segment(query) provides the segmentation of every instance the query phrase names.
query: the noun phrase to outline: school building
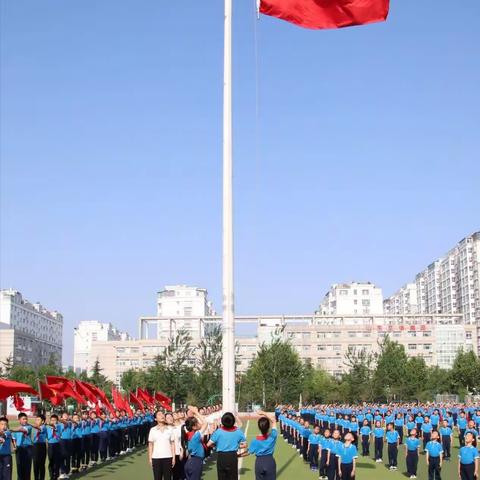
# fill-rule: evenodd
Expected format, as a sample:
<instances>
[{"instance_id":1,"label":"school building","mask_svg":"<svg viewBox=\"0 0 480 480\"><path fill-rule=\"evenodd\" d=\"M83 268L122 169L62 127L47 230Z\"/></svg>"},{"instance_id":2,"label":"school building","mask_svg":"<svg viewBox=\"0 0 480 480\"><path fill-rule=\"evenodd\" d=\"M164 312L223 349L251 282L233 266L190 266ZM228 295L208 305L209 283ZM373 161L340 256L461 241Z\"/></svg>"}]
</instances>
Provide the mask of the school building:
<instances>
[{"instance_id":1,"label":"school building","mask_svg":"<svg viewBox=\"0 0 480 480\"><path fill-rule=\"evenodd\" d=\"M32 303L25 299L20 292L12 289L0 290L0 365L11 359L14 364L36 367L48 364L52 359L56 364L61 365L62 357L62 340L63 318L59 312L47 310L39 303Z\"/></svg>"},{"instance_id":2,"label":"school building","mask_svg":"<svg viewBox=\"0 0 480 480\"><path fill-rule=\"evenodd\" d=\"M476 336L476 326L464 323L462 315L435 314L413 315L284 315L262 316L236 316L237 335L236 342L237 371L241 372L246 370L261 345L279 337L290 341L302 359L310 361L314 365L322 368L337 377L346 371L345 356L349 348L364 349L369 352L376 352L383 338L387 335L404 346L408 355L423 357L428 365L437 365L443 368L450 368L460 347L477 353ZM221 323L221 316L203 317L142 317L139 321L139 330L145 335L141 339L122 342L96 342L92 344L91 359L100 359L103 372L109 379L119 384L123 373L131 368L143 369L153 365L156 356L163 352L171 339L175 336L184 321L190 322L193 348L190 363L193 367L197 361L198 343L208 329ZM248 336L240 333L253 332Z\"/></svg>"}]
</instances>

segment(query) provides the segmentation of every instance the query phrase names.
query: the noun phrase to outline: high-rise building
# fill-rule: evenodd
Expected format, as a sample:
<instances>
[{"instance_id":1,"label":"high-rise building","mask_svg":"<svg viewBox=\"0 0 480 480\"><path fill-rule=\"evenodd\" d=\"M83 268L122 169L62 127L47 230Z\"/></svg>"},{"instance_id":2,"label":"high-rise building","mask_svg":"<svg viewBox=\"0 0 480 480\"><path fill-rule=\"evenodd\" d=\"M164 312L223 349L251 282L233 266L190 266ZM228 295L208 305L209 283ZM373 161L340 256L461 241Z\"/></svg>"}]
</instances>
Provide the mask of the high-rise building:
<instances>
[{"instance_id":1,"label":"high-rise building","mask_svg":"<svg viewBox=\"0 0 480 480\"><path fill-rule=\"evenodd\" d=\"M39 303L32 303L25 299L20 292L12 289L0 290L0 362L5 362L9 357L16 364L34 367L45 365L52 361L61 366L62 359L62 340L63 318L59 312L47 310Z\"/></svg>"},{"instance_id":2,"label":"high-rise building","mask_svg":"<svg viewBox=\"0 0 480 480\"><path fill-rule=\"evenodd\" d=\"M383 296L381 288L377 287L370 282L353 282L349 283L333 284L330 289L326 294L319 308L319 313L323 315L372 315L383 314Z\"/></svg>"},{"instance_id":3,"label":"high-rise building","mask_svg":"<svg viewBox=\"0 0 480 480\"><path fill-rule=\"evenodd\" d=\"M127 333L120 331L109 323L103 323L96 321L81 321L78 326L74 330L74 368L75 372L79 373L83 371L90 373L96 359L92 361L92 345L96 342L121 341L125 341L131 338Z\"/></svg>"},{"instance_id":4,"label":"high-rise building","mask_svg":"<svg viewBox=\"0 0 480 480\"><path fill-rule=\"evenodd\" d=\"M152 323L155 327L155 333L152 335L149 330L148 323L140 324L145 327L140 329L140 338L143 339L155 338L160 339L166 339L171 337L173 333L179 330L186 330L196 340L204 335L203 324L197 319L216 315L212 303L208 298L208 293L206 289L192 286L182 285L176 285L172 286L167 286L157 294L157 316L152 318Z\"/></svg>"},{"instance_id":5,"label":"high-rise building","mask_svg":"<svg viewBox=\"0 0 480 480\"><path fill-rule=\"evenodd\" d=\"M480 348L480 232L476 232L463 239L447 253L442 257L434 261L424 270L418 273L415 278L417 297L417 313L440 314L462 314L466 324L477 325L477 344ZM396 301L396 294L386 300L389 310Z\"/></svg>"},{"instance_id":6,"label":"high-rise building","mask_svg":"<svg viewBox=\"0 0 480 480\"><path fill-rule=\"evenodd\" d=\"M417 286L415 283L408 283L402 287L394 294L390 297L384 300L384 312L387 314L397 315L410 314L414 314L418 313Z\"/></svg>"}]
</instances>

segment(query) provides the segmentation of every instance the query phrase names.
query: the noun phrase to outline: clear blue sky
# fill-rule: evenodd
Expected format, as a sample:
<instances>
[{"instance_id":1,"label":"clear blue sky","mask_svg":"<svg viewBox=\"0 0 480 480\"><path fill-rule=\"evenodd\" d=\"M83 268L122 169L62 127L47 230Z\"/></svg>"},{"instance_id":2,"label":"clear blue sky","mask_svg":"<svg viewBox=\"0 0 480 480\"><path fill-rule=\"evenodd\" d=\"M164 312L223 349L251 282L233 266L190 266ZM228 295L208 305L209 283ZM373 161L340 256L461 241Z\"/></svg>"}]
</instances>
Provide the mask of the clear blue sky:
<instances>
[{"instance_id":1,"label":"clear blue sky","mask_svg":"<svg viewBox=\"0 0 480 480\"><path fill-rule=\"evenodd\" d=\"M1 287L16 287L29 299L59 310L65 315L65 363L71 363L73 327L83 319L109 321L136 334L138 316L155 313L155 293L165 284L184 283L207 287L217 308L221 310L221 143L223 4L221 0L179 2L8 0L1 4ZM388 23L335 31L308 31L269 17L254 21L253 0L234 1L234 80L236 275L237 312L242 313L312 313L332 282L371 279L389 294L466 235L480 228L480 59L479 0L447 1L393 0ZM258 42L259 120L256 116L255 22Z\"/></svg>"}]
</instances>

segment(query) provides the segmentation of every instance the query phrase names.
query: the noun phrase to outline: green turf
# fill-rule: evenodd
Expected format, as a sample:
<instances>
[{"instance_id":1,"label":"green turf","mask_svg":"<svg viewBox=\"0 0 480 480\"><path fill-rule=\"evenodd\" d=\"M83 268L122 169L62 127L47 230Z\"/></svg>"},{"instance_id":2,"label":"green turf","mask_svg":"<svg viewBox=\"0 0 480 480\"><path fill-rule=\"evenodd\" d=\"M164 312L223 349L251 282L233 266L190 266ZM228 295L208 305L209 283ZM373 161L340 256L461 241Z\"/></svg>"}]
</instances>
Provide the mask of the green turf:
<instances>
[{"instance_id":1,"label":"green turf","mask_svg":"<svg viewBox=\"0 0 480 480\"><path fill-rule=\"evenodd\" d=\"M83 480L108 480L112 479L119 480L147 480L153 478L150 467L147 461L146 449L144 448L106 464L97 466L84 473L73 475L72 480L79 478ZM296 450L287 445L283 438L279 437L276 448L275 457L277 464L277 477L281 480L318 480L318 473L312 472L299 456ZM359 457L356 480L383 480L387 479L398 480L405 480L405 466L404 451L402 446L399 455L399 471L391 472L382 464L377 464L370 458ZM457 463L458 445L452 449L452 462L444 462L442 473L442 480L453 480L457 478ZM249 479L254 479L254 457L247 457L243 459L240 478ZM216 471L214 461L208 461L204 469L204 480L216 480ZM428 478L424 455L420 455L418 478L420 480ZM256 422L250 421L248 425L248 441L258 434L256 430ZM388 459L384 448L384 460ZM12 478L16 478L15 471Z\"/></svg>"}]
</instances>

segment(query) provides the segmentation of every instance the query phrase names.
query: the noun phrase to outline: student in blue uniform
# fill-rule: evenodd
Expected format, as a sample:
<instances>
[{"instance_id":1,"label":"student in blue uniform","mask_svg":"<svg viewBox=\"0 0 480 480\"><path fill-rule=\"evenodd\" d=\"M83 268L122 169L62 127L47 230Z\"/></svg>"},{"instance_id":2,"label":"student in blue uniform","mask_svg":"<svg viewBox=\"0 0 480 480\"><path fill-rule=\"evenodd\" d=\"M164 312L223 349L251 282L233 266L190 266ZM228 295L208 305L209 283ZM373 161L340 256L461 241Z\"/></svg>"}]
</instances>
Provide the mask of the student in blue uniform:
<instances>
[{"instance_id":1,"label":"student in blue uniform","mask_svg":"<svg viewBox=\"0 0 480 480\"><path fill-rule=\"evenodd\" d=\"M425 448L426 454L426 461L428 468L428 480L441 480L441 476L442 458L443 450L442 446L439 442L439 435L437 431L433 431L431 436L431 440L427 443Z\"/></svg>"},{"instance_id":2,"label":"student in blue uniform","mask_svg":"<svg viewBox=\"0 0 480 480\"><path fill-rule=\"evenodd\" d=\"M99 421L96 412L92 411L90 414L90 460L91 458L90 464L94 465L98 462L99 444L99 434L100 430Z\"/></svg>"},{"instance_id":3,"label":"student in blue uniform","mask_svg":"<svg viewBox=\"0 0 480 480\"><path fill-rule=\"evenodd\" d=\"M74 414L72 417L72 465L71 472L79 472L81 465L83 456L82 445L82 429L80 423L80 418L78 414Z\"/></svg>"},{"instance_id":4,"label":"student in blue uniform","mask_svg":"<svg viewBox=\"0 0 480 480\"><path fill-rule=\"evenodd\" d=\"M50 418L50 423L46 426L48 447L49 470L50 480L57 480L59 477L59 473L62 460L60 445L61 434L63 429L62 424L58 423L58 416L54 413Z\"/></svg>"},{"instance_id":5,"label":"student in blue uniform","mask_svg":"<svg viewBox=\"0 0 480 480\"><path fill-rule=\"evenodd\" d=\"M103 411L100 416L99 423L99 434L98 432L99 440L99 453L101 461L104 462L107 460L108 456L109 439L110 431L110 422L108 419L106 414Z\"/></svg>"},{"instance_id":6,"label":"student in blue uniform","mask_svg":"<svg viewBox=\"0 0 480 480\"><path fill-rule=\"evenodd\" d=\"M321 440L320 427L316 426L313 431L310 435L308 439L308 457L310 464L311 470L318 470L319 459L320 443Z\"/></svg>"},{"instance_id":7,"label":"student in blue uniform","mask_svg":"<svg viewBox=\"0 0 480 480\"><path fill-rule=\"evenodd\" d=\"M433 428L429 418L428 416L425 416L424 421L421 427L422 436L423 442L423 447L424 451L426 450L426 446L430 440L432 435Z\"/></svg>"},{"instance_id":8,"label":"student in blue uniform","mask_svg":"<svg viewBox=\"0 0 480 480\"><path fill-rule=\"evenodd\" d=\"M33 447L33 472L35 480L45 480L45 468L47 452L46 442L47 434L45 424L45 416L42 414L37 414L34 420Z\"/></svg>"},{"instance_id":9,"label":"student in blue uniform","mask_svg":"<svg viewBox=\"0 0 480 480\"><path fill-rule=\"evenodd\" d=\"M452 435L452 429L448 425L448 419L443 420L442 425L439 430L441 442L444 452L444 460L449 461L451 457Z\"/></svg>"},{"instance_id":10,"label":"student in blue uniform","mask_svg":"<svg viewBox=\"0 0 480 480\"><path fill-rule=\"evenodd\" d=\"M308 439L313 431L310 429L310 425L308 421L306 421L303 426L303 427L300 431L301 438L302 454L303 459L306 463L308 460ZM317 426L320 428L318 425Z\"/></svg>"},{"instance_id":11,"label":"student in blue uniform","mask_svg":"<svg viewBox=\"0 0 480 480\"><path fill-rule=\"evenodd\" d=\"M0 480L12 480L12 435L9 429L8 420L6 417L1 417L0 420Z\"/></svg>"},{"instance_id":12,"label":"student in blue uniform","mask_svg":"<svg viewBox=\"0 0 480 480\"><path fill-rule=\"evenodd\" d=\"M216 446L217 456L217 476L218 480L238 480L238 461L237 452L246 447L246 438L242 430L235 426L236 419L232 412L225 412L221 419L221 427L216 430L212 435L207 446Z\"/></svg>"},{"instance_id":13,"label":"student in blue uniform","mask_svg":"<svg viewBox=\"0 0 480 480\"><path fill-rule=\"evenodd\" d=\"M460 413L459 417L457 419L457 427L459 438L460 446L464 446L465 445L464 438L468 422L465 412L462 410Z\"/></svg>"},{"instance_id":14,"label":"student in blue uniform","mask_svg":"<svg viewBox=\"0 0 480 480\"><path fill-rule=\"evenodd\" d=\"M258 421L258 425L261 435L257 436L251 443L248 449L248 453L256 455L255 470L255 476L256 480L276 480L276 463L273 454L275 449L277 438L276 421L274 416L270 416L262 411L257 412L261 417Z\"/></svg>"},{"instance_id":15,"label":"student in blue uniform","mask_svg":"<svg viewBox=\"0 0 480 480\"><path fill-rule=\"evenodd\" d=\"M389 464L389 470L397 470L398 466L398 447L400 440L400 436L398 432L394 427L394 424L390 423L387 426L386 438L388 454Z\"/></svg>"},{"instance_id":16,"label":"student in blue uniform","mask_svg":"<svg viewBox=\"0 0 480 480\"><path fill-rule=\"evenodd\" d=\"M470 433L472 433L473 437L473 443L472 443L475 448L477 448L477 439L479 435L479 434L475 427L475 423L474 420L469 420L468 423L466 431L465 429L465 434Z\"/></svg>"},{"instance_id":17,"label":"student in blue uniform","mask_svg":"<svg viewBox=\"0 0 480 480\"><path fill-rule=\"evenodd\" d=\"M70 473L72 452L72 424L68 415L65 411L61 416L60 421L62 425L62 431L60 437L60 448L62 459L60 470L60 476L59 478L63 479L68 478Z\"/></svg>"},{"instance_id":18,"label":"student in blue uniform","mask_svg":"<svg viewBox=\"0 0 480 480\"><path fill-rule=\"evenodd\" d=\"M327 476L328 480L334 480L339 479L339 459L340 451L343 446L340 435L340 431L337 429L332 432L332 439L329 464L327 470Z\"/></svg>"},{"instance_id":19,"label":"student in blue uniform","mask_svg":"<svg viewBox=\"0 0 480 480\"><path fill-rule=\"evenodd\" d=\"M205 456L205 447L203 443L203 435L209 425L199 413L197 407L189 407L194 416L187 418L185 423L186 437L186 448L188 453L188 457L184 468L185 480L200 480L202 476L203 464Z\"/></svg>"},{"instance_id":20,"label":"student in blue uniform","mask_svg":"<svg viewBox=\"0 0 480 480\"><path fill-rule=\"evenodd\" d=\"M319 463L319 469L320 479L328 479L328 468L330 461L331 452L333 444L333 441L331 437L331 432L327 427L324 431L323 436L321 440L321 451Z\"/></svg>"},{"instance_id":21,"label":"student in blue uniform","mask_svg":"<svg viewBox=\"0 0 480 480\"><path fill-rule=\"evenodd\" d=\"M405 452L406 460L407 474L410 479L415 479L417 474L418 462L419 457L418 453L421 443L417 435L417 432L415 428L410 430L409 436L405 440Z\"/></svg>"},{"instance_id":22,"label":"student in blue uniform","mask_svg":"<svg viewBox=\"0 0 480 480\"><path fill-rule=\"evenodd\" d=\"M460 480L474 480L478 478L479 468L479 453L473 445L473 436L470 432L465 435L464 439L465 441L465 445L459 449L459 461L458 472Z\"/></svg>"},{"instance_id":23,"label":"student in blue uniform","mask_svg":"<svg viewBox=\"0 0 480 480\"><path fill-rule=\"evenodd\" d=\"M362 456L369 456L370 437L372 432L367 419L365 419L361 428L360 427L360 432L362 448Z\"/></svg>"},{"instance_id":24,"label":"student in blue uniform","mask_svg":"<svg viewBox=\"0 0 480 480\"><path fill-rule=\"evenodd\" d=\"M28 416L22 412L18 414L19 426L16 430L11 430L13 439L16 446L16 458L17 480L30 480L31 476L32 458L32 448L33 444L31 435L33 430L32 426L28 424Z\"/></svg>"},{"instance_id":25,"label":"student in blue uniform","mask_svg":"<svg viewBox=\"0 0 480 480\"><path fill-rule=\"evenodd\" d=\"M380 464L383 460L383 448L385 431L381 425L381 421L376 421L374 429L373 428L375 455L375 461Z\"/></svg>"},{"instance_id":26,"label":"student in blue uniform","mask_svg":"<svg viewBox=\"0 0 480 480\"><path fill-rule=\"evenodd\" d=\"M90 464L91 442L91 423L86 410L82 414L81 426L82 432L82 463L81 468L84 469Z\"/></svg>"},{"instance_id":27,"label":"student in blue uniform","mask_svg":"<svg viewBox=\"0 0 480 480\"><path fill-rule=\"evenodd\" d=\"M356 447L353 443L354 438L351 433L347 433L344 438L345 442L339 449L337 454L338 456L338 470L341 480L355 480L356 459L358 458L358 452Z\"/></svg>"}]
</instances>

